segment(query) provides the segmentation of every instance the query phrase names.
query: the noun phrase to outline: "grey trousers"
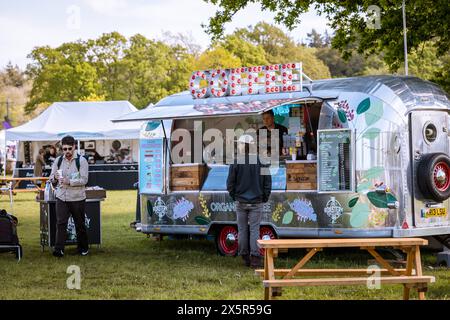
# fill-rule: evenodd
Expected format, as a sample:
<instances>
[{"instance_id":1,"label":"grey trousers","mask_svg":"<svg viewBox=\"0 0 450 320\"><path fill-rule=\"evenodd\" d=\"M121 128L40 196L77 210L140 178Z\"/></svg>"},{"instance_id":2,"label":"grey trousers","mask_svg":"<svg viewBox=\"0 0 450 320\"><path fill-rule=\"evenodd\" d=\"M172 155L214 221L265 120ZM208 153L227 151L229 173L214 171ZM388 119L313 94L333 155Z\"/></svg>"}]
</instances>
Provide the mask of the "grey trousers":
<instances>
[{"instance_id":1,"label":"grey trousers","mask_svg":"<svg viewBox=\"0 0 450 320\"><path fill-rule=\"evenodd\" d=\"M260 236L260 226L262 215L263 203L253 204L248 204L236 202L236 208L238 227L238 247L239 255L247 255L260 256L259 249L257 245L257 241ZM248 236L250 231L250 237Z\"/></svg>"}]
</instances>

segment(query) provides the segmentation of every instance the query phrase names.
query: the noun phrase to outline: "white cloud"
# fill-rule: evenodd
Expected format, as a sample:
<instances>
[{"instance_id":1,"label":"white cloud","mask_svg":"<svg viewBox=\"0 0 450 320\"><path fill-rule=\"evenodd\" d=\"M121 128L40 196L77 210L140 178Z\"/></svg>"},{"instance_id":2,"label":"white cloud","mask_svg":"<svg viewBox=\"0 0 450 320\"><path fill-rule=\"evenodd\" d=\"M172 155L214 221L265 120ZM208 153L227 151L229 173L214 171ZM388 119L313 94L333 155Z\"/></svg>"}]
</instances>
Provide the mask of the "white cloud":
<instances>
[{"instance_id":1,"label":"white cloud","mask_svg":"<svg viewBox=\"0 0 450 320\"><path fill-rule=\"evenodd\" d=\"M125 0L84 0L84 3L89 7L95 12L106 15L110 16L114 16L116 14L128 9L129 7L129 3Z\"/></svg>"}]
</instances>

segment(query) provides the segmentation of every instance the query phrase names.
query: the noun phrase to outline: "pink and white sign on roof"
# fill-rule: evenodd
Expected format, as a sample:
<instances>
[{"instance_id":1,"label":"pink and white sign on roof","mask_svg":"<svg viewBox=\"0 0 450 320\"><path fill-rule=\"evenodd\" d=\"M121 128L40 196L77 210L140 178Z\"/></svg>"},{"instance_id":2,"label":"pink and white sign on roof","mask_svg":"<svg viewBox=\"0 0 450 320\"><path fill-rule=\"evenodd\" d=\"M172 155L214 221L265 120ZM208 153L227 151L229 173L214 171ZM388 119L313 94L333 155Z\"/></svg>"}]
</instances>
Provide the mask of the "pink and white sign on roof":
<instances>
[{"instance_id":1,"label":"pink and white sign on roof","mask_svg":"<svg viewBox=\"0 0 450 320\"><path fill-rule=\"evenodd\" d=\"M304 79L312 81L309 77L304 74L302 63L291 63L262 66L246 67L200 71L194 71L190 79L190 92L194 98L199 99L213 97L248 95L302 91Z\"/></svg>"}]
</instances>

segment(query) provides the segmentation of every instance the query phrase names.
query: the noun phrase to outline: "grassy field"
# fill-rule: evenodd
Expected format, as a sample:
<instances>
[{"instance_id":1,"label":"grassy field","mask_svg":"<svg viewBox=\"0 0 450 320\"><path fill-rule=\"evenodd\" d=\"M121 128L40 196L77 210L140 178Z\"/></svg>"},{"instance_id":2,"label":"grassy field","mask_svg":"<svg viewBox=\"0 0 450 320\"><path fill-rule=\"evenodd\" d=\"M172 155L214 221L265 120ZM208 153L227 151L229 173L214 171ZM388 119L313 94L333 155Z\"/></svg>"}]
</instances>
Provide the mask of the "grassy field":
<instances>
[{"instance_id":1,"label":"grassy field","mask_svg":"<svg viewBox=\"0 0 450 320\"><path fill-rule=\"evenodd\" d=\"M13 255L6 253L0 254L0 299L263 299L263 288L261 282L250 269L242 266L240 258L222 257L216 254L214 242L205 240L166 240L159 242L134 231L128 225L134 219L135 191L110 191L102 205L102 227L103 243L101 248L92 248L88 257L75 256L75 247L68 247L64 259L56 259L47 251L41 252L39 241L39 210L33 194L22 194L15 197L15 213L20 221L18 230L21 243L24 248L24 259L18 264ZM282 299L402 299L402 285L383 286L380 290L370 290L364 287L334 287L292 288L284 289ZM319 254L306 266L335 267L366 267L369 256L356 251L334 252L327 251ZM436 283L430 285L427 295L427 299L450 299L450 270L432 267L435 262L434 252L423 252L424 274L436 276ZM70 290L66 288L67 270L68 265L79 265L82 273L81 290ZM277 259L277 267L292 265L301 252L294 252ZM9 208L7 199L4 195L0 201L0 207ZM412 297L417 298L416 293L412 293Z\"/></svg>"}]
</instances>

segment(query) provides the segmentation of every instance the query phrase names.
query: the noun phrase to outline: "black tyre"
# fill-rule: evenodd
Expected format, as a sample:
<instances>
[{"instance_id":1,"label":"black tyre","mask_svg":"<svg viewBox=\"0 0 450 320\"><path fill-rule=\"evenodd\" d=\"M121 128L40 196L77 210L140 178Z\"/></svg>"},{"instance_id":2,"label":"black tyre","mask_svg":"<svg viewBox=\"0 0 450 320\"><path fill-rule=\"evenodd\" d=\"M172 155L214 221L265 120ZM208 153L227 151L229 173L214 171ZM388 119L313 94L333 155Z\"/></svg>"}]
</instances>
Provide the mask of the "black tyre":
<instances>
[{"instance_id":1,"label":"black tyre","mask_svg":"<svg viewBox=\"0 0 450 320\"><path fill-rule=\"evenodd\" d=\"M417 168L417 182L420 190L425 198L434 200L438 202L442 202L450 197L450 160L449 156L443 153L433 153L424 155L420 161Z\"/></svg>"}]
</instances>

